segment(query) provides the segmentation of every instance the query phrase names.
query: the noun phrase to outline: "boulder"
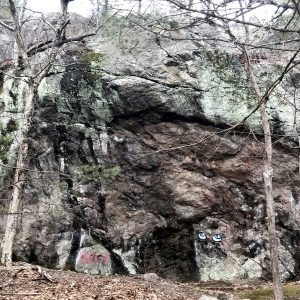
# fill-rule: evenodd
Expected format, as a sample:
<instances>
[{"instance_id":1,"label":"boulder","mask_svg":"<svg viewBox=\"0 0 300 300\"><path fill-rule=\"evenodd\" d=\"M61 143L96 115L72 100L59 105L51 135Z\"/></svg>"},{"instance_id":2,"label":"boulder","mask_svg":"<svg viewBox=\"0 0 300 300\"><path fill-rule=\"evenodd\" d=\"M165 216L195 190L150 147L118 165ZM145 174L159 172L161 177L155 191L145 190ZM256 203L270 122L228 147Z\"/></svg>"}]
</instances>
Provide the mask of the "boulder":
<instances>
[{"instance_id":1,"label":"boulder","mask_svg":"<svg viewBox=\"0 0 300 300\"><path fill-rule=\"evenodd\" d=\"M80 249L77 255L75 269L79 272L97 275L112 275L112 265L110 253L106 248L99 244L94 246Z\"/></svg>"}]
</instances>

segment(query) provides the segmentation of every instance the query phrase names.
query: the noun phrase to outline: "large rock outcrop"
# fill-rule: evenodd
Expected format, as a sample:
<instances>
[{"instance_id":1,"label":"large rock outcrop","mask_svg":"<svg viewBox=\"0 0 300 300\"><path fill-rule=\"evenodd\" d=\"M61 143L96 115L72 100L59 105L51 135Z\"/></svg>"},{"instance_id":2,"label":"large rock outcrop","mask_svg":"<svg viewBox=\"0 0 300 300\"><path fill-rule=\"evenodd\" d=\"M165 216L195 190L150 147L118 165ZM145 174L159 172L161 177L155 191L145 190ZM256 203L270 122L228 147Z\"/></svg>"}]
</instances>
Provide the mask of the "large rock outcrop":
<instances>
[{"instance_id":1,"label":"large rock outcrop","mask_svg":"<svg viewBox=\"0 0 300 300\"><path fill-rule=\"evenodd\" d=\"M124 50L111 43L102 43L100 38L94 38L85 45L79 44L64 49L60 60L67 62L82 62L77 66L72 64L60 73L48 76L41 85L30 138L30 160L19 223L19 230L14 249L14 259L38 263L49 267L75 270L95 274L154 272L169 278L201 280L268 277L270 273L264 190L262 176L264 149L258 113L251 115L245 125L227 132L228 125L239 121L255 107L256 103L249 87L241 61L236 54L216 49L210 49L188 42L155 41L155 37L137 32L134 41ZM282 279L298 277L300 237L299 228L299 159L296 127L298 121L289 102L298 102L298 73L294 72L283 83L268 105L274 136L274 198L276 202L277 223ZM2 119L1 168L3 190L0 204L2 213L6 212L10 190L9 186L17 145L18 127L21 123L24 84L5 78L1 95ZM269 61L263 60L256 64L257 71L264 69ZM262 85L271 79L261 70ZM213 234L221 234L222 242L213 242ZM0 234L4 231L5 217L0 220ZM205 232L207 240L199 239L199 232ZM99 52L104 53L103 63L99 65ZM280 101L283 94L287 102Z\"/></svg>"}]
</instances>

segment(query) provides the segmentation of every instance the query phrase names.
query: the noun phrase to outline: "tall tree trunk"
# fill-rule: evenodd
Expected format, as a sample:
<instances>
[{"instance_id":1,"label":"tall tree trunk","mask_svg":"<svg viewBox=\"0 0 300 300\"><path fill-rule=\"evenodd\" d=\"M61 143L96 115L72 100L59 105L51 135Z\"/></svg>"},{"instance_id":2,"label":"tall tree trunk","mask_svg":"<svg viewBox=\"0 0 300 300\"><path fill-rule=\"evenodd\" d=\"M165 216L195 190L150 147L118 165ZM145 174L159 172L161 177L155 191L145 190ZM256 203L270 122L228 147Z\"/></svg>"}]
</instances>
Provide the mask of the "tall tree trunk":
<instances>
[{"instance_id":1,"label":"tall tree trunk","mask_svg":"<svg viewBox=\"0 0 300 300\"><path fill-rule=\"evenodd\" d=\"M260 113L264 136L265 142L265 146L266 158L264 162L264 169L263 176L265 188L266 200L267 211L268 227L270 250L272 269L273 286L274 300L282 300L283 298L282 286L280 278L279 266L278 243L276 231L275 214L275 209L273 196L272 179L273 175L272 160L272 152L273 152L271 135L270 126L266 109L265 101L258 85L255 77L252 71L248 55L247 58L247 71L250 78L251 83L254 90L257 98L259 102L261 102L259 109Z\"/></svg>"},{"instance_id":2,"label":"tall tree trunk","mask_svg":"<svg viewBox=\"0 0 300 300\"><path fill-rule=\"evenodd\" d=\"M67 0L63 0L59 1L61 2L61 13L63 17L64 20L67 19L68 11L68 3L71 1ZM66 26L62 27L62 32L60 34L60 39L65 40L66 38Z\"/></svg>"},{"instance_id":3,"label":"tall tree trunk","mask_svg":"<svg viewBox=\"0 0 300 300\"><path fill-rule=\"evenodd\" d=\"M18 217L20 213L21 199L21 194L25 178L25 174L27 166L28 150L28 139L31 126L35 99L37 95L38 88L42 80L48 73L57 55L58 51L59 42L64 38L66 26L69 24L68 13L68 3L75 0L61 0L61 13L59 18L57 27L55 30L55 35L52 41L52 45L48 54L48 59L45 64L41 68L39 73L34 72L28 55L26 50L26 46L23 41L24 37L22 34L22 18L26 3L26 0L23 1L23 7L19 16L14 0L8 0L11 15L13 19L15 27L13 30L15 37L15 45L17 49L18 58L21 58L22 66L19 66L26 69L27 71L28 92L24 100L24 122L21 129L20 127L19 147L13 184L13 189L12 198L8 212L7 221L4 237L1 246L1 263L7 265L12 264L12 252L14 239L16 234Z\"/></svg>"},{"instance_id":4,"label":"tall tree trunk","mask_svg":"<svg viewBox=\"0 0 300 300\"><path fill-rule=\"evenodd\" d=\"M21 193L23 186L25 178L25 174L27 166L28 150L28 135L31 125L32 121L32 117L34 105L34 101L37 93L37 88L32 83L29 87L28 95L25 100L24 105L25 109L24 114L24 122L22 125L19 142L19 147L14 178L14 183L13 187L12 198L8 212L7 220L6 225L4 237L2 242L2 246L1 263L7 266L12 264L12 250L17 228L17 224L20 212L21 197Z\"/></svg>"},{"instance_id":5,"label":"tall tree trunk","mask_svg":"<svg viewBox=\"0 0 300 300\"><path fill-rule=\"evenodd\" d=\"M108 17L109 5L109 0L104 0L104 2L101 15L101 23L104 24Z\"/></svg>"}]
</instances>

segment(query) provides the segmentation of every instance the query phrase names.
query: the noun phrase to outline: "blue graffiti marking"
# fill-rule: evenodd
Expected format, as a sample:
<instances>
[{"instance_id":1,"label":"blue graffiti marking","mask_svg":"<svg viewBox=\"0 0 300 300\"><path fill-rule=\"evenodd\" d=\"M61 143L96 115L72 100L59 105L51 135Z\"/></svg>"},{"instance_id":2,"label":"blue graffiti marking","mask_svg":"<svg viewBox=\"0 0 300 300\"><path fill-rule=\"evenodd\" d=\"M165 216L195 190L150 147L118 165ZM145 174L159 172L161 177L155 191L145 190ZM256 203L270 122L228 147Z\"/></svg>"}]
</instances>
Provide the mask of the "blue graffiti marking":
<instances>
[{"instance_id":1,"label":"blue graffiti marking","mask_svg":"<svg viewBox=\"0 0 300 300\"><path fill-rule=\"evenodd\" d=\"M200 240L203 241L207 240L207 236L205 232L199 232L199 234L198 235Z\"/></svg>"},{"instance_id":2,"label":"blue graffiti marking","mask_svg":"<svg viewBox=\"0 0 300 300\"><path fill-rule=\"evenodd\" d=\"M215 242L221 242L222 241L222 237L221 234L213 234L212 236L212 240Z\"/></svg>"}]
</instances>

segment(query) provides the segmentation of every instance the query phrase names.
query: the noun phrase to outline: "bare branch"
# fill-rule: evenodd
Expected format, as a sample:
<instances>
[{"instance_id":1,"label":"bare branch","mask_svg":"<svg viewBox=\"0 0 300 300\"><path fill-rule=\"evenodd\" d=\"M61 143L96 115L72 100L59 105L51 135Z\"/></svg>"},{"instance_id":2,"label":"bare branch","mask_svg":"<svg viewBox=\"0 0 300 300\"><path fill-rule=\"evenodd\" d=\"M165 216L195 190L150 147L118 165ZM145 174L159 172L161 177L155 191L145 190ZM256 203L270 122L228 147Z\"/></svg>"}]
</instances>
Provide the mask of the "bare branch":
<instances>
[{"instance_id":1,"label":"bare branch","mask_svg":"<svg viewBox=\"0 0 300 300\"><path fill-rule=\"evenodd\" d=\"M12 32L14 32L14 28L1 21L0 20L0 25L6 29Z\"/></svg>"}]
</instances>

